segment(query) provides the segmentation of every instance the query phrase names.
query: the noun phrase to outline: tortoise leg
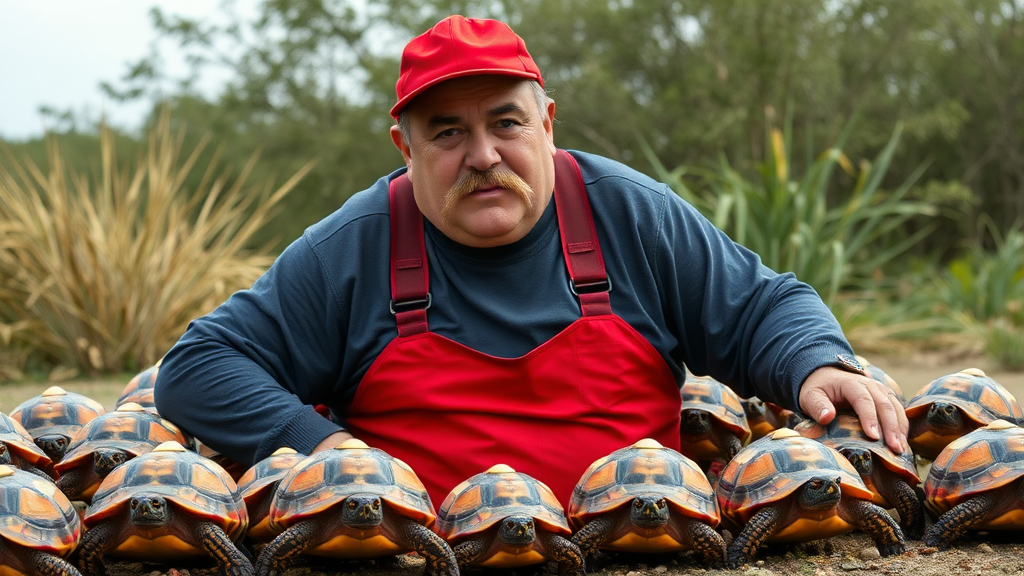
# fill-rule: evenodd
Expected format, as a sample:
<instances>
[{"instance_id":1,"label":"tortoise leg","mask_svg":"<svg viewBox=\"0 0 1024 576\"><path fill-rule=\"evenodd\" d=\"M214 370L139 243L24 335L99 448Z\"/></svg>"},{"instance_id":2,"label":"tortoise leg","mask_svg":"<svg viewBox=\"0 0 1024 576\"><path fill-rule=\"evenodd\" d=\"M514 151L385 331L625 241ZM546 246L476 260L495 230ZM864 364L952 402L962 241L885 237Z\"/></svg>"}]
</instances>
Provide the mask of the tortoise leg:
<instances>
[{"instance_id":1,"label":"tortoise leg","mask_svg":"<svg viewBox=\"0 0 1024 576\"><path fill-rule=\"evenodd\" d=\"M28 555L28 561L34 571L35 576L81 576L81 573L70 563L59 557L39 551L32 550Z\"/></svg>"},{"instance_id":2,"label":"tortoise leg","mask_svg":"<svg viewBox=\"0 0 1024 576\"><path fill-rule=\"evenodd\" d=\"M723 447L726 454L726 461L731 460L743 447L742 442L736 434L729 433L724 435L723 440Z\"/></svg>"},{"instance_id":3,"label":"tortoise leg","mask_svg":"<svg viewBox=\"0 0 1024 576\"><path fill-rule=\"evenodd\" d=\"M903 553L905 549L903 532L895 521L884 509L867 501L843 497L838 507L838 515L848 523L855 526L869 534L882 557L886 557Z\"/></svg>"},{"instance_id":4,"label":"tortoise leg","mask_svg":"<svg viewBox=\"0 0 1024 576\"><path fill-rule=\"evenodd\" d=\"M121 519L115 517L90 528L83 533L78 547L78 566L83 576L106 576L107 572L103 560L103 555L110 549L116 547L119 542L114 540L119 531L116 525Z\"/></svg>"},{"instance_id":5,"label":"tortoise leg","mask_svg":"<svg viewBox=\"0 0 1024 576\"><path fill-rule=\"evenodd\" d=\"M928 531L924 539L926 545L946 549L950 544L984 519L996 507L999 496L999 491L980 494L967 500L954 507L941 516Z\"/></svg>"},{"instance_id":6,"label":"tortoise leg","mask_svg":"<svg viewBox=\"0 0 1024 576\"><path fill-rule=\"evenodd\" d=\"M389 510L385 510L385 523L394 526L396 541L417 552L425 558L427 565L426 574L430 576L459 576L459 564L453 551L446 541L428 528L404 516L393 515Z\"/></svg>"},{"instance_id":7,"label":"tortoise leg","mask_svg":"<svg viewBox=\"0 0 1024 576\"><path fill-rule=\"evenodd\" d=\"M709 566L718 566L724 563L726 558L726 545L724 539L710 526L694 519L686 521L682 528L695 549Z\"/></svg>"},{"instance_id":8,"label":"tortoise leg","mask_svg":"<svg viewBox=\"0 0 1024 576\"><path fill-rule=\"evenodd\" d=\"M584 526L572 536L571 540L580 550L583 555L588 555L605 541L613 529L614 523L607 513L596 517Z\"/></svg>"},{"instance_id":9,"label":"tortoise leg","mask_svg":"<svg viewBox=\"0 0 1024 576\"><path fill-rule=\"evenodd\" d=\"M759 545L775 532L782 518L781 510L776 506L767 506L754 514L743 529L728 547L726 554L726 563L729 568L734 569L753 560Z\"/></svg>"},{"instance_id":10,"label":"tortoise leg","mask_svg":"<svg viewBox=\"0 0 1024 576\"><path fill-rule=\"evenodd\" d=\"M238 549L234 543L220 527L210 522L203 522L197 526L196 533L205 550L215 559L224 576L254 576L255 572L250 560Z\"/></svg>"},{"instance_id":11,"label":"tortoise leg","mask_svg":"<svg viewBox=\"0 0 1024 576\"><path fill-rule=\"evenodd\" d=\"M82 490L81 488L83 472L79 469L72 469L60 475L55 483L62 493L69 499L73 500L79 497Z\"/></svg>"},{"instance_id":12,"label":"tortoise leg","mask_svg":"<svg viewBox=\"0 0 1024 576\"><path fill-rule=\"evenodd\" d=\"M892 477L881 483L875 482L883 496L893 504L900 516L900 525L906 537L915 540L921 539L924 533L925 523L924 511L922 504L913 488L905 481L899 478Z\"/></svg>"},{"instance_id":13,"label":"tortoise leg","mask_svg":"<svg viewBox=\"0 0 1024 576\"><path fill-rule=\"evenodd\" d=\"M482 539L470 539L461 542L452 548L461 571L472 564L475 561L486 551L485 541Z\"/></svg>"},{"instance_id":14,"label":"tortoise leg","mask_svg":"<svg viewBox=\"0 0 1024 576\"><path fill-rule=\"evenodd\" d=\"M297 523L280 534L269 543L265 545L259 555L254 573L258 576L280 576L314 541L314 535L320 533L319 522L315 519Z\"/></svg>"},{"instance_id":15,"label":"tortoise leg","mask_svg":"<svg viewBox=\"0 0 1024 576\"><path fill-rule=\"evenodd\" d=\"M558 562L559 568L559 576L584 576L584 560L583 555L578 546L568 539L559 535L541 531L536 534L538 539L554 560Z\"/></svg>"}]
</instances>

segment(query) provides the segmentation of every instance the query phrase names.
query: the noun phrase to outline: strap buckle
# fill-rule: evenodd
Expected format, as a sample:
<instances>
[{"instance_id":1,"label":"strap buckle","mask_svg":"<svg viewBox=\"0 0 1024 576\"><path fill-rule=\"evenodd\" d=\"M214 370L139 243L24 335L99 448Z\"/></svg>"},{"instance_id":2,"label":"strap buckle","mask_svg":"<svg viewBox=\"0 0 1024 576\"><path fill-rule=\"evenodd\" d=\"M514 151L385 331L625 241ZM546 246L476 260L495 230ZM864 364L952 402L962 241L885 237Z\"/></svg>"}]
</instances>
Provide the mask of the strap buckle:
<instances>
[{"instance_id":1,"label":"strap buckle","mask_svg":"<svg viewBox=\"0 0 1024 576\"><path fill-rule=\"evenodd\" d=\"M428 292L426 298L399 302L391 300L389 305L390 311L393 315L397 315L399 313L420 310L428 310L432 305L432 294Z\"/></svg>"},{"instance_id":2,"label":"strap buckle","mask_svg":"<svg viewBox=\"0 0 1024 576\"><path fill-rule=\"evenodd\" d=\"M610 277L605 277L605 278L597 281L584 283L577 283L570 280L569 285L572 294L577 297L581 294L587 294L601 292L611 292L613 288Z\"/></svg>"}]
</instances>

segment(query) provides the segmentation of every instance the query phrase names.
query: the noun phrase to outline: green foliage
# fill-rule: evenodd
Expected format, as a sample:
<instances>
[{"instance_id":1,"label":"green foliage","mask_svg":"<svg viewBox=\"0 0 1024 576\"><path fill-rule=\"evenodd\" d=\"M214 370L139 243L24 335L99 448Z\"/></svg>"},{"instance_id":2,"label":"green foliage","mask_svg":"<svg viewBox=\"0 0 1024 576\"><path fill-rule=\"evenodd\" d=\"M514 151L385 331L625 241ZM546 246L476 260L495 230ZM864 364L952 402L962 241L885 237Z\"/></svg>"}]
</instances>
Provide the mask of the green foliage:
<instances>
[{"instance_id":1,"label":"green foliage","mask_svg":"<svg viewBox=\"0 0 1024 576\"><path fill-rule=\"evenodd\" d=\"M841 148L842 142L820 154L801 177L790 173L789 142L779 130L771 131L770 158L760 166L759 180L748 179L723 158L714 170L679 168L669 171L651 154L658 176L737 242L759 254L765 264L776 271L791 272L817 290L829 304L834 303L840 289L871 278L875 270L884 266L921 240L932 228L925 228L907 236L898 234L907 221L917 216L935 214L934 207L905 198L917 174L890 193L880 188L899 139L898 127L873 162L862 162L856 173ZM856 177L852 188L841 190L839 202L829 202L830 185L835 167L841 167Z\"/></svg>"},{"instance_id":2,"label":"green foliage","mask_svg":"<svg viewBox=\"0 0 1024 576\"><path fill-rule=\"evenodd\" d=\"M93 374L153 364L174 343L191 319L208 311L238 289L248 287L274 260L266 249L249 250L250 239L274 215L278 204L308 170L308 166L275 190L268 182L253 186L246 182L257 159L253 158L233 180L213 162L193 190L183 186L202 151L202 144L182 156L182 131L172 132L168 113L151 133L144 153L130 169L118 164L114 136L102 129L96 154L99 168L93 175L66 165L62 150L51 140L46 171L31 160L10 157L0 173L0 283L0 335L5 347L23 352L21 357L0 358L4 362L22 362L10 373L16 373L28 361L23 351L32 350L40 363L76 367Z\"/></svg>"},{"instance_id":3,"label":"green foliage","mask_svg":"<svg viewBox=\"0 0 1024 576\"><path fill-rule=\"evenodd\" d=\"M938 300L942 302L951 310L966 313L974 320L982 322L1003 318L1010 320L1015 326L1024 326L1024 244L1024 233L1018 227L1003 237L993 230L992 234L995 245L994 252L979 245L972 246L965 255L950 262L947 268L937 279L935 291Z\"/></svg>"}]
</instances>

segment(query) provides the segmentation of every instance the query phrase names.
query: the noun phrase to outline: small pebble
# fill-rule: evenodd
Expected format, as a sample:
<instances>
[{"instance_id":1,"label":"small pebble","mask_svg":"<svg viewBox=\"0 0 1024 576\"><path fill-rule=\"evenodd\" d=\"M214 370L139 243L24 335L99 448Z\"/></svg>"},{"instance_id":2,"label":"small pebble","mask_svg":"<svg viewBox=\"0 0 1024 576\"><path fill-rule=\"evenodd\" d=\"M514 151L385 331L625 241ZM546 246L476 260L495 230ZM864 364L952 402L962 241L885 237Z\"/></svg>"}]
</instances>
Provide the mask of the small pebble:
<instances>
[{"instance_id":1,"label":"small pebble","mask_svg":"<svg viewBox=\"0 0 1024 576\"><path fill-rule=\"evenodd\" d=\"M983 543L978 546L978 550L981 552L986 553L993 553L993 548L992 550L991 546L986 543Z\"/></svg>"},{"instance_id":2,"label":"small pebble","mask_svg":"<svg viewBox=\"0 0 1024 576\"><path fill-rule=\"evenodd\" d=\"M879 551L874 547L870 547L862 550L858 553L858 558L865 561L877 560L881 558Z\"/></svg>"},{"instance_id":3,"label":"small pebble","mask_svg":"<svg viewBox=\"0 0 1024 576\"><path fill-rule=\"evenodd\" d=\"M762 560L757 560L755 563L755 565L759 567L763 567L765 564L766 563Z\"/></svg>"},{"instance_id":4,"label":"small pebble","mask_svg":"<svg viewBox=\"0 0 1024 576\"><path fill-rule=\"evenodd\" d=\"M840 565L840 569L847 571L860 570L865 568L865 565L855 562L845 562Z\"/></svg>"},{"instance_id":5,"label":"small pebble","mask_svg":"<svg viewBox=\"0 0 1024 576\"><path fill-rule=\"evenodd\" d=\"M668 570L667 566L661 565L655 567L653 571L658 574L662 574L667 572Z\"/></svg>"},{"instance_id":6,"label":"small pebble","mask_svg":"<svg viewBox=\"0 0 1024 576\"><path fill-rule=\"evenodd\" d=\"M637 571L630 571L626 573L626 576L642 576L641 572Z\"/></svg>"}]
</instances>

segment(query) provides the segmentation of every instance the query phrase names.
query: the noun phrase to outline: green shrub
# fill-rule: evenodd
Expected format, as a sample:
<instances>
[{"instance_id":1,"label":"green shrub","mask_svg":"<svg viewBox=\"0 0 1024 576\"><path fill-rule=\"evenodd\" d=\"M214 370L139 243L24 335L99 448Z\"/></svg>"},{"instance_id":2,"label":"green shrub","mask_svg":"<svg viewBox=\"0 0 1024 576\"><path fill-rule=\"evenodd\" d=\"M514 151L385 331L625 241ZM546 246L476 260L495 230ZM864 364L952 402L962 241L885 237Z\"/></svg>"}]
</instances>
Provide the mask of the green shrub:
<instances>
[{"instance_id":1,"label":"green shrub","mask_svg":"<svg viewBox=\"0 0 1024 576\"><path fill-rule=\"evenodd\" d=\"M5 345L40 355L42 365L73 366L90 373L131 369L152 364L166 352L193 318L212 309L234 291L248 286L274 261L266 248L252 249L249 244L253 235L274 215L279 202L308 171L308 165L275 190L269 183L251 185L246 180L257 160L255 156L236 176L211 163L197 189L185 189L182 185L202 151L202 144L185 156L181 154L183 132L172 133L169 114L165 114L149 135L148 145L135 166L125 169L117 164L112 133L101 130L98 171L94 179L66 165L58 144L50 137L46 171L30 160L10 157L6 167L0 167L0 335L6 335Z\"/></svg>"}]
</instances>

